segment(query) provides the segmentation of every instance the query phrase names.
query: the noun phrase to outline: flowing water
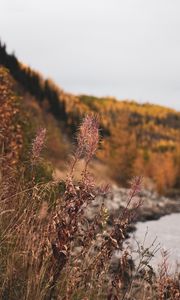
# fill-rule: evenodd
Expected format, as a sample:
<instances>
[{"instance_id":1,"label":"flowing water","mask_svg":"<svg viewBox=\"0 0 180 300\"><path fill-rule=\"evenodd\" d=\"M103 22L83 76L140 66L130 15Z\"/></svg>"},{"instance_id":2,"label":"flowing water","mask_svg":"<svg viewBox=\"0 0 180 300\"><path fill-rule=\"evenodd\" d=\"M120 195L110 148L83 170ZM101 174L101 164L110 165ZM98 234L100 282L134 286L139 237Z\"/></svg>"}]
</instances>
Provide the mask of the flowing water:
<instances>
[{"instance_id":1,"label":"flowing water","mask_svg":"<svg viewBox=\"0 0 180 300\"><path fill-rule=\"evenodd\" d=\"M169 271L173 271L176 267L178 262L180 265L180 213L175 213L170 215L165 216L156 221L138 222L136 225L137 230L133 235L130 241L133 245L133 247L137 248L137 241L142 245L144 241L144 247L149 247L153 242L156 238L155 245L159 244L162 249L168 251L168 261ZM155 255L155 256L151 261L151 265L157 269L158 264L162 263L162 255L160 249ZM151 249L152 250L153 246Z\"/></svg>"}]
</instances>

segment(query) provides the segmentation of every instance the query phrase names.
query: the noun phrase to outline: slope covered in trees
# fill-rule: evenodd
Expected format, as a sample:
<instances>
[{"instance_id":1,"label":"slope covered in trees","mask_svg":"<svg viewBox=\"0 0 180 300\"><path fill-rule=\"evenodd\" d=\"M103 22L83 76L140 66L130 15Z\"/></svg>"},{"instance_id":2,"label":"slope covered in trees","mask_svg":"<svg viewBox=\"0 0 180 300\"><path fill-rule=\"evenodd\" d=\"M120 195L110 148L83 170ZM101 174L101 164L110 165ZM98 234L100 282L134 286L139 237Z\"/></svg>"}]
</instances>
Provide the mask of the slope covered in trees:
<instances>
[{"instance_id":1,"label":"slope covered in trees","mask_svg":"<svg viewBox=\"0 0 180 300\"><path fill-rule=\"evenodd\" d=\"M66 93L49 79L44 79L39 73L32 70L18 61L14 54L8 54L6 50L6 46L0 43L0 64L9 69L10 72L17 84L17 91L25 98L25 94L31 95L42 111L44 115L53 115L58 123L59 133L62 129L66 136L72 138L72 134L79 123L83 115L92 112L98 114L100 118L101 134L104 138L101 144L101 151L98 155L99 160L104 164L108 165L110 176L120 184L126 185L132 176L141 174L150 179L152 185L160 192L166 192L175 188L179 188L180 184L180 113L170 109L156 105L146 104L141 105L133 101L118 101L113 98L100 98L84 95L73 95Z\"/></svg>"}]
</instances>

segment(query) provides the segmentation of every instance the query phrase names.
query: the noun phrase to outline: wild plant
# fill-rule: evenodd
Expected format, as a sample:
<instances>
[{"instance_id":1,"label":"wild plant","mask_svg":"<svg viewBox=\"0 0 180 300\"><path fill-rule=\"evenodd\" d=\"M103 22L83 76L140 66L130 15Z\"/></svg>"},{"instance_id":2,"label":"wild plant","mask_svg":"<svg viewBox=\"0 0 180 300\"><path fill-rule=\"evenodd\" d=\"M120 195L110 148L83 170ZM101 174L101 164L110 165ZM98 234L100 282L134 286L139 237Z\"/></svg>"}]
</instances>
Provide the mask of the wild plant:
<instances>
[{"instance_id":1,"label":"wild plant","mask_svg":"<svg viewBox=\"0 0 180 300\"><path fill-rule=\"evenodd\" d=\"M135 271L130 252L124 248L124 242L126 238L129 225L133 222L141 202L138 196L143 178L137 177L132 181L127 204L121 211L118 217L111 220L112 226L109 226L109 213L105 205L105 200L111 192L108 185L97 186L94 177L89 171L89 165L94 156L100 141L98 123L98 116L90 115L85 117L78 130L76 149L69 163L69 171L65 181L55 180L43 180L42 169L39 174L39 165L41 165L40 154L43 147L46 133L45 129L41 129L33 141L30 161L30 165L19 166L19 176L15 176L13 180L1 179L2 192L0 200L1 204L0 219L0 297L4 300L14 300L18 299L57 300L92 300L104 299L113 300L132 299L136 282L142 268L144 257L149 258L145 249L141 261L140 267ZM84 162L80 179L76 180L75 173L76 167L80 160ZM112 262L117 251L121 253L118 267L115 272L112 268ZM96 213L89 215L91 208L97 200L99 202ZM13 188L10 194L7 193L13 181ZM41 179L37 181L38 175Z\"/></svg>"}]
</instances>

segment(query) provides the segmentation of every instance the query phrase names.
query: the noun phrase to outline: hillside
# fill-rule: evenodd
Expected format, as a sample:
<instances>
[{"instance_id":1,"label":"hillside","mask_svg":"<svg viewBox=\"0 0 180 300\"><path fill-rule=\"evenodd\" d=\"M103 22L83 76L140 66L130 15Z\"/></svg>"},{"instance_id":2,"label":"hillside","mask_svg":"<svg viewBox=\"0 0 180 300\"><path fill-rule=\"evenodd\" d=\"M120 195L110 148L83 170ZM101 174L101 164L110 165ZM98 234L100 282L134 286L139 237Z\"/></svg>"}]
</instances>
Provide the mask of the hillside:
<instances>
[{"instance_id":1,"label":"hillside","mask_svg":"<svg viewBox=\"0 0 180 300\"><path fill-rule=\"evenodd\" d=\"M94 162L94 166L99 164L106 167L106 171L111 179L116 181L120 185L126 186L133 175L143 175L145 178L145 184L150 188L157 189L160 193L165 193L179 189L180 183L180 113L174 110L155 105L147 104L139 104L133 101L119 101L113 98L100 98L84 95L73 95L65 92L55 84L52 80L44 79L42 75L19 62L14 54L8 54L6 50L6 46L0 43L0 65L8 69L14 81L14 89L16 94L20 96L31 121L34 125L34 129L41 126L46 126L49 133L48 144L46 154L53 164L59 167L60 165L64 168L64 159L70 150L75 130L83 116L92 112L99 115L102 136L101 149L97 154L98 160ZM2 77L4 71L0 71Z\"/></svg>"},{"instance_id":2,"label":"hillside","mask_svg":"<svg viewBox=\"0 0 180 300\"><path fill-rule=\"evenodd\" d=\"M169 300L178 300L180 294L178 265L177 261L177 272L172 274L167 271L167 252L163 252L163 260L157 273L151 262L159 248L156 239L146 247L144 243L147 236L146 230L143 243L137 242L136 248L127 245L127 238L134 229L137 221L155 220L166 214L180 211L179 190L179 166L180 154L179 131L179 113L172 110L150 105L140 105L134 102L120 101L113 99L100 99L84 95L76 96L65 93L50 80L46 80L39 74L21 64L13 55L8 55L4 46L0 47L0 113L1 117L0 140L0 204L0 299L5 300L27 299L25 300L67 300L144 299L165 299L167 290ZM122 187L127 185L134 175L144 175L144 184L146 188L142 188L142 176L135 176L130 185L130 189ZM169 193L179 196L173 198L158 194L157 191L163 194ZM121 187L114 185L109 189L108 181L118 183ZM79 129L74 132L77 124ZM101 127L99 132L99 120Z\"/></svg>"}]
</instances>

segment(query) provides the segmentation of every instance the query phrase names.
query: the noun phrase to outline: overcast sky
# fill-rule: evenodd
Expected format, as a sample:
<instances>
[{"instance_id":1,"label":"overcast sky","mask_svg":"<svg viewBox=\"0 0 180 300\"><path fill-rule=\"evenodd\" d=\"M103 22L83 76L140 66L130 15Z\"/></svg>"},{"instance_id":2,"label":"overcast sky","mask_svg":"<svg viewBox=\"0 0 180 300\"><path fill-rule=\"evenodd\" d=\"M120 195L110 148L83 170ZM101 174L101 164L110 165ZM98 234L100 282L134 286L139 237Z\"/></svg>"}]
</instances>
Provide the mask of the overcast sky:
<instances>
[{"instance_id":1,"label":"overcast sky","mask_svg":"<svg viewBox=\"0 0 180 300\"><path fill-rule=\"evenodd\" d=\"M7 45L8 51L14 51L20 60L28 64L45 75L52 78L64 89L69 92L93 94L103 96L114 96L120 99L133 99L143 102L151 102L175 108L180 110L180 0L0 0L0 37Z\"/></svg>"}]
</instances>

